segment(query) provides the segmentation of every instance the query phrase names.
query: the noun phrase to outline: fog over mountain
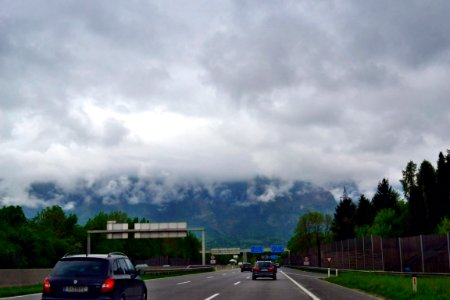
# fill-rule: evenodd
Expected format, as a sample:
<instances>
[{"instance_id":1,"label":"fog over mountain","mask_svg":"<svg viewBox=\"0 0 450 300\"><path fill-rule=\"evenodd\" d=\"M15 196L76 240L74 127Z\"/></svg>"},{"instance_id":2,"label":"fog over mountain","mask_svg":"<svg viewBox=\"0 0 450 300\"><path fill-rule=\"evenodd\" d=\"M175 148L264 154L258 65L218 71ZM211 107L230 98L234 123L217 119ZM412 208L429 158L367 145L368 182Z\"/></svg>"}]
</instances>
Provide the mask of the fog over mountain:
<instances>
[{"instance_id":1,"label":"fog over mountain","mask_svg":"<svg viewBox=\"0 0 450 300\"><path fill-rule=\"evenodd\" d=\"M76 213L81 224L99 212L124 211L131 217L145 218L153 222L187 222L189 228L205 227L207 235L207 246L212 247L222 247L226 246L245 247L252 245L263 245L267 246L279 244L285 245L292 235L300 216L306 212L315 211L333 214L336 203L331 193L310 183L298 181L288 182L276 178L258 177L248 181L220 182L208 185L198 182L170 183L163 179L153 180L125 176L90 182L80 182L75 189L67 190L53 183L35 183L30 186L29 196L45 206L56 204L61 206L70 213ZM27 208L26 211L30 216L37 211Z\"/></svg>"}]
</instances>

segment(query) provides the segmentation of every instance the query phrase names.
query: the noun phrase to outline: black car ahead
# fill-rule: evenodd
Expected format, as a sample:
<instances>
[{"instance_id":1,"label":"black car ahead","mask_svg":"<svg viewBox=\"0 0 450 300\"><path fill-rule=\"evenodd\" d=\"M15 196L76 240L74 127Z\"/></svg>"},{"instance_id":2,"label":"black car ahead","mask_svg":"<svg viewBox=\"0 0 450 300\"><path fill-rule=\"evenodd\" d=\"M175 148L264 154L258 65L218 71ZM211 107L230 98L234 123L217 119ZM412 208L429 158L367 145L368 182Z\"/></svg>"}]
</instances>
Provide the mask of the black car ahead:
<instances>
[{"instance_id":1,"label":"black car ahead","mask_svg":"<svg viewBox=\"0 0 450 300\"><path fill-rule=\"evenodd\" d=\"M254 266L252 270L252 280L254 280L259 277L270 277L274 280L278 279L277 278L276 273L277 273L277 269L274 264L270 261L257 261Z\"/></svg>"},{"instance_id":2,"label":"black car ahead","mask_svg":"<svg viewBox=\"0 0 450 300\"><path fill-rule=\"evenodd\" d=\"M250 271L252 271L252 267L251 263L245 262L239 267L241 268L241 272L248 271L252 272Z\"/></svg>"},{"instance_id":3,"label":"black car ahead","mask_svg":"<svg viewBox=\"0 0 450 300\"><path fill-rule=\"evenodd\" d=\"M133 265L127 256L121 253L114 252L109 254L96 254L65 256L58 261L50 274L45 280L43 286L42 299L48 300L63 299L92 299L111 300L115 299L122 300L127 300L136 299L143 300L147 299L147 289L145 283L139 276Z\"/></svg>"}]
</instances>

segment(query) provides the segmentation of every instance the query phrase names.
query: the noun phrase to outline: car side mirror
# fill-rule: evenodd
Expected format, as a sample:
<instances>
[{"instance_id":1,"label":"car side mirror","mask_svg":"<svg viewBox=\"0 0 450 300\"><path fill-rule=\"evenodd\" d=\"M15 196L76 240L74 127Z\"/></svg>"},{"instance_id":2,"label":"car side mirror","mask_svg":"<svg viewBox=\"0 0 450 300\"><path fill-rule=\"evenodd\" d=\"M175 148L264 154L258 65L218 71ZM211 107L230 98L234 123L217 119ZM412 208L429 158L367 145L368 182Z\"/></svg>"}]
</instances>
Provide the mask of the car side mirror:
<instances>
[{"instance_id":1,"label":"car side mirror","mask_svg":"<svg viewBox=\"0 0 450 300\"><path fill-rule=\"evenodd\" d=\"M143 269L137 269L136 271L136 275L144 275L145 274L145 270Z\"/></svg>"}]
</instances>

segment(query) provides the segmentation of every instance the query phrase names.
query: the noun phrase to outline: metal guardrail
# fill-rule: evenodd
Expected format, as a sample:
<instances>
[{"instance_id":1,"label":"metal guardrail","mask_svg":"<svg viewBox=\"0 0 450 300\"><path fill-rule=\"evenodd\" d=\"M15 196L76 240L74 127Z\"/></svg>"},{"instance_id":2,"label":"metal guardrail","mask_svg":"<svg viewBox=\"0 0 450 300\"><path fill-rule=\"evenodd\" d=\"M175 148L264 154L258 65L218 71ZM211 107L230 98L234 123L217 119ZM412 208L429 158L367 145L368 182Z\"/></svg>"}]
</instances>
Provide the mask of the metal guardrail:
<instances>
[{"instance_id":1,"label":"metal guardrail","mask_svg":"<svg viewBox=\"0 0 450 300\"><path fill-rule=\"evenodd\" d=\"M0 269L0 288L7 287L21 286L25 286L43 283L44 278L50 273L52 269Z\"/></svg>"}]
</instances>

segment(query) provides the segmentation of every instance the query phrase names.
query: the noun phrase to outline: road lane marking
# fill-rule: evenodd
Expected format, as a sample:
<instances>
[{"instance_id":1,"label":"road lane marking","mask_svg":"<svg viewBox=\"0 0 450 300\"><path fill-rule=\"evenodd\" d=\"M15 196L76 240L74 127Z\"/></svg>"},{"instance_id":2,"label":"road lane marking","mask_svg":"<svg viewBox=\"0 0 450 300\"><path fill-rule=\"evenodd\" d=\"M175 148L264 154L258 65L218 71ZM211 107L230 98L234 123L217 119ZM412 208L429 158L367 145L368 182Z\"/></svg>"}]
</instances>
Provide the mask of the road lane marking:
<instances>
[{"instance_id":1,"label":"road lane marking","mask_svg":"<svg viewBox=\"0 0 450 300\"><path fill-rule=\"evenodd\" d=\"M207 276L209 277L205 277L208 279L215 277L213 276Z\"/></svg>"},{"instance_id":2,"label":"road lane marking","mask_svg":"<svg viewBox=\"0 0 450 300\"><path fill-rule=\"evenodd\" d=\"M204 299L206 300L210 300L218 296L219 295L221 294L217 293L207 298Z\"/></svg>"},{"instance_id":3,"label":"road lane marking","mask_svg":"<svg viewBox=\"0 0 450 300\"><path fill-rule=\"evenodd\" d=\"M33 293L35 294L30 294L15 296L9 297L5 297L5 299L12 299L21 298L25 298L29 296L43 295L41 294L43 293ZM0 298L0 299L4 299L2 298Z\"/></svg>"},{"instance_id":4,"label":"road lane marking","mask_svg":"<svg viewBox=\"0 0 450 300\"><path fill-rule=\"evenodd\" d=\"M320 298L319 298L305 288L289 276L285 273L282 271L280 271L283 275L287 277L292 282L304 292L314 300L320 300Z\"/></svg>"},{"instance_id":5,"label":"road lane marking","mask_svg":"<svg viewBox=\"0 0 450 300\"><path fill-rule=\"evenodd\" d=\"M192 282L190 281L187 281L183 282L177 283L177 285L182 285Z\"/></svg>"},{"instance_id":6,"label":"road lane marking","mask_svg":"<svg viewBox=\"0 0 450 300\"><path fill-rule=\"evenodd\" d=\"M238 282L234 283L235 286L241 283L239 280Z\"/></svg>"}]
</instances>

